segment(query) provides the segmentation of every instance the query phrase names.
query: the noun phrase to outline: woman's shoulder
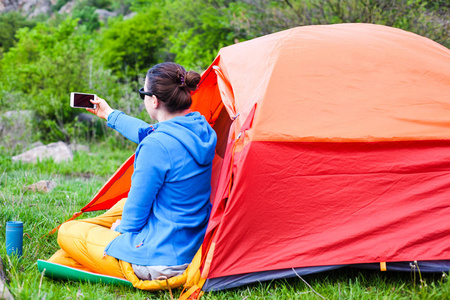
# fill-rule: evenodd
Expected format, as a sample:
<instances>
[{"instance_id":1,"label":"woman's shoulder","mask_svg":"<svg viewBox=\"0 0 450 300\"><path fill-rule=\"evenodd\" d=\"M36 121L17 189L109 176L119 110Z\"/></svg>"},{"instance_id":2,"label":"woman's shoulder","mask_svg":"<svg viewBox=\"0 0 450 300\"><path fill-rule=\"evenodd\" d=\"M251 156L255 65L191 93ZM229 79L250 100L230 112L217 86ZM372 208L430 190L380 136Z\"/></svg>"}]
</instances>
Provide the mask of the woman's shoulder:
<instances>
[{"instance_id":1,"label":"woman's shoulder","mask_svg":"<svg viewBox=\"0 0 450 300\"><path fill-rule=\"evenodd\" d=\"M149 149L149 151L164 151L169 155L175 150L179 150L181 145L177 139L163 131L155 131L143 138L140 143L138 148L142 148Z\"/></svg>"}]
</instances>

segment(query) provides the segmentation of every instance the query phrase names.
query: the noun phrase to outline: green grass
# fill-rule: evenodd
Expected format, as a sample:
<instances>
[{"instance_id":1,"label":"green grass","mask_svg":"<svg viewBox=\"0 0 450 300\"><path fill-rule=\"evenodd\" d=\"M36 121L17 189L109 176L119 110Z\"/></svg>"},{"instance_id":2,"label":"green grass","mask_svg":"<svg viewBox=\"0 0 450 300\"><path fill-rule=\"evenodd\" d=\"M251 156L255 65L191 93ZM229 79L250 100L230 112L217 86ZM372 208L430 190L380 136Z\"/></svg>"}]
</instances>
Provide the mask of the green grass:
<instances>
[{"instance_id":1,"label":"green grass","mask_svg":"<svg viewBox=\"0 0 450 300\"><path fill-rule=\"evenodd\" d=\"M47 259L57 250L56 235L49 236L45 235L54 227L70 217L90 200L123 161L133 153L133 146L121 144L119 148L113 143L104 142L100 145L91 145L90 153L80 152L76 153L72 162L57 164L49 160L33 164L11 163L11 153L0 149L0 246L0 255L4 263L9 282L9 289L16 299L170 299L170 294L164 291L152 293L126 287L74 282L56 281L45 278L37 271L36 259ZM450 299L450 280L441 274L426 275L421 273L422 283L418 274L385 272L346 268L302 277L311 287L307 286L299 277L260 283L225 291L204 293L203 299L322 299L322 297L329 299ZM24 222L24 243L23 256L20 261L14 257L10 258L6 255L5 242L5 223L10 220L20 220ZM40 180L53 180L59 185L49 193L44 193L25 191L25 187ZM179 295L181 290L177 289L173 292L176 299ZM92 216L96 213L86 213L84 217Z\"/></svg>"}]
</instances>

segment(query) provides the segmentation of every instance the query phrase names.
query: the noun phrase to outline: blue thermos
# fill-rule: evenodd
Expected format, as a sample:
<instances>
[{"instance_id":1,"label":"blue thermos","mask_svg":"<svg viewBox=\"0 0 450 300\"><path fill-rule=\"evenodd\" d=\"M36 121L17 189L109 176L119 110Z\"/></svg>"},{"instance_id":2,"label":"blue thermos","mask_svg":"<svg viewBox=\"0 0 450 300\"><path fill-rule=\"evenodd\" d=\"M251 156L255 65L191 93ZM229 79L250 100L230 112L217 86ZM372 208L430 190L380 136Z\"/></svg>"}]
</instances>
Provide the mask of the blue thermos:
<instances>
[{"instance_id":1,"label":"blue thermos","mask_svg":"<svg viewBox=\"0 0 450 300\"><path fill-rule=\"evenodd\" d=\"M23 222L19 221L8 221L6 224L6 245L7 255L16 255L19 257L23 256L22 255L23 241Z\"/></svg>"}]
</instances>

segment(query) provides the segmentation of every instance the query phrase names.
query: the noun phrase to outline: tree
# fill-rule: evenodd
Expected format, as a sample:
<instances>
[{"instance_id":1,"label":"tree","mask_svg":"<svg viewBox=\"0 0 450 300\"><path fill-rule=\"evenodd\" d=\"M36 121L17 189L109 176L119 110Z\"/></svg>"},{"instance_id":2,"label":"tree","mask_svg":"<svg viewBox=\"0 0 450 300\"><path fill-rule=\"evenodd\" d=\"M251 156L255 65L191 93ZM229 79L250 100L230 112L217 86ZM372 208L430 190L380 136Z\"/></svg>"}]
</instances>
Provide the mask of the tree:
<instances>
[{"instance_id":1,"label":"tree","mask_svg":"<svg viewBox=\"0 0 450 300\"><path fill-rule=\"evenodd\" d=\"M35 26L35 22L27 20L26 17L23 16L18 12L14 11L0 14L0 52L7 52L10 48L14 46L18 39L15 37L16 33L20 28L25 27L31 28Z\"/></svg>"},{"instance_id":2,"label":"tree","mask_svg":"<svg viewBox=\"0 0 450 300\"><path fill-rule=\"evenodd\" d=\"M126 20L116 19L109 28L106 28L101 32L96 49L100 55L102 61L106 67L111 69L121 79L127 78L136 79L147 71L150 66L154 64L165 60L165 54L163 50L169 36L172 32L172 22L166 19L160 8L152 7L140 12L132 18Z\"/></svg>"},{"instance_id":3,"label":"tree","mask_svg":"<svg viewBox=\"0 0 450 300\"><path fill-rule=\"evenodd\" d=\"M204 70L214 59L221 48L234 43L238 41L238 36L230 23L230 19L228 13L229 8L227 1L191 1L175 0L165 4L165 8L168 19L175 20L174 25L175 29L169 40L167 47L169 52L173 54L175 62L179 63L189 69L200 71Z\"/></svg>"}]
</instances>

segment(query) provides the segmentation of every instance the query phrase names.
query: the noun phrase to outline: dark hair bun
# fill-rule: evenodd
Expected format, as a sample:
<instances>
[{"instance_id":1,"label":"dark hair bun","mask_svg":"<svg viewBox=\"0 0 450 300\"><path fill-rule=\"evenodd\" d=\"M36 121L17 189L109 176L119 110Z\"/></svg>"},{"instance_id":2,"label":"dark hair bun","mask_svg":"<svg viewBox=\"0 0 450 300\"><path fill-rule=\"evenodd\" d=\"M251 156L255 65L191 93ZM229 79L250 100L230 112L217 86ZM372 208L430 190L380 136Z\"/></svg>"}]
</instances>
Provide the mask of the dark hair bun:
<instances>
[{"instance_id":1,"label":"dark hair bun","mask_svg":"<svg viewBox=\"0 0 450 300\"><path fill-rule=\"evenodd\" d=\"M146 90L156 96L159 100L163 102L166 108L171 112L176 112L188 109L192 103L191 92L196 90L200 81L201 76L197 72L193 71L186 72L185 68L178 64L171 62L166 62L155 65L147 72L146 81Z\"/></svg>"},{"instance_id":2,"label":"dark hair bun","mask_svg":"<svg viewBox=\"0 0 450 300\"><path fill-rule=\"evenodd\" d=\"M192 91L194 91L196 90L201 78L200 74L194 71L188 71L190 72L186 72L185 79L185 83L188 88Z\"/></svg>"}]
</instances>

